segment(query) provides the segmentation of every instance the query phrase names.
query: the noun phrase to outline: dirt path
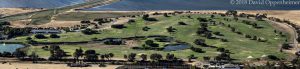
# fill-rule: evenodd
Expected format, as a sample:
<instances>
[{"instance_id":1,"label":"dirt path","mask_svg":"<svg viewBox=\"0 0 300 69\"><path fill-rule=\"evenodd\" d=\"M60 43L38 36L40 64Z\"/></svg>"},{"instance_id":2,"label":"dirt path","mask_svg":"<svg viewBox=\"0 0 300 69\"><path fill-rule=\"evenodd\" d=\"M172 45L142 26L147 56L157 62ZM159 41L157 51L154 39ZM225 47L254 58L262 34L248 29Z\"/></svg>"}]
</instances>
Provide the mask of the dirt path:
<instances>
[{"instance_id":1,"label":"dirt path","mask_svg":"<svg viewBox=\"0 0 300 69\"><path fill-rule=\"evenodd\" d=\"M17 14L25 13L37 11L43 10L41 9L26 8L0 8L0 14L4 16L7 16Z\"/></svg>"},{"instance_id":2,"label":"dirt path","mask_svg":"<svg viewBox=\"0 0 300 69\"><path fill-rule=\"evenodd\" d=\"M295 39L299 37L298 36L296 30L296 29L289 25L285 23L281 23L269 20L266 21L270 21L267 23L269 23L278 30L283 31L289 34L290 35L289 40L291 42L288 42L292 45L293 45L294 48L291 50L287 50L285 51L293 54L298 51L299 51L298 41Z\"/></svg>"}]
</instances>

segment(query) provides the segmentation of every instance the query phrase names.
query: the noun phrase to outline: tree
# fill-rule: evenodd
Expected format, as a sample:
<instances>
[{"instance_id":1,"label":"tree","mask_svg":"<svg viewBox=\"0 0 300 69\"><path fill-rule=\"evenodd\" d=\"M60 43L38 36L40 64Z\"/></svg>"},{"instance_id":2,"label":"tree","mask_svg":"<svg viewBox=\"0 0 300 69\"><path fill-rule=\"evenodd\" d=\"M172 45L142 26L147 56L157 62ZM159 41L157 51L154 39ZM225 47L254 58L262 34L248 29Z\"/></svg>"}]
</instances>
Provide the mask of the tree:
<instances>
[{"instance_id":1,"label":"tree","mask_svg":"<svg viewBox=\"0 0 300 69\"><path fill-rule=\"evenodd\" d=\"M121 29L125 28L127 27L123 24L114 24L116 25L111 25L112 28Z\"/></svg>"},{"instance_id":2,"label":"tree","mask_svg":"<svg viewBox=\"0 0 300 69\"><path fill-rule=\"evenodd\" d=\"M195 57L194 54L192 54L188 56L188 61L191 62L192 62L192 59L197 59L199 57Z\"/></svg>"},{"instance_id":3,"label":"tree","mask_svg":"<svg viewBox=\"0 0 300 69\"><path fill-rule=\"evenodd\" d=\"M136 57L135 59L136 55L136 53L130 53L128 57L127 56L128 60L128 61L132 62L135 61Z\"/></svg>"},{"instance_id":4,"label":"tree","mask_svg":"<svg viewBox=\"0 0 300 69\"><path fill-rule=\"evenodd\" d=\"M169 14L165 13L164 14L165 17L171 17L167 15Z\"/></svg>"},{"instance_id":5,"label":"tree","mask_svg":"<svg viewBox=\"0 0 300 69\"><path fill-rule=\"evenodd\" d=\"M17 49L13 54L14 56L20 59L25 59L23 58L27 56L27 53L23 51L20 51L20 49Z\"/></svg>"},{"instance_id":6,"label":"tree","mask_svg":"<svg viewBox=\"0 0 300 69\"><path fill-rule=\"evenodd\" d=\"M206 33L210 33L210 32L206 26L207 25L203 25L203 27L199 28L198 28L196 33L199 35L206 34Z\"/></svg>"},{"instance_id":7,"label":"tree","mask_svg":"<svg viewBox=\"0 0 300 69\"><path fill-rule=\"evenodd\" d=\"M99 32L95 30L93 30L89 28L86 29L81 31L82 33L87 35L98 34Z\"/></svg>"},{"instance_id":8,"label":"tree","mask_svg":"<svg viewBox=\"0 0 300 69\"><path fill-rule=\"evenodd\" d=\"M101 60L105 60L105 54L101 55L100 56Z\"/></svg>"},{"instance_id":9,"label":"tree","mask_svg":"<svg viewBox=\"0 0 300 69\"><path fill-rule=\"evenodd\" d=\"M213 34L220 36L224 36L225 35L221 34L221 32L214 32Z\"/></svg>"},{"instance_id":10,"label":"tree","mask_svg":"<svg viewBox=\"0 0 300 69\"><path fill-rule=\"evenodd\" d=\"M155 44L153 40L148 40L144 42L146 43L145 44L152 47L158 47L160 45L156 43Z\"/></svg>"},{"instance_id":11,"label":"tree","mask_svg":"<svg viewBox=\"0 0 300 69\"><path fill-rule=\"evenodd\" d=\"M110 55L108 54L104 54L104 56L108 61L110 57Z\"/></svg>"},{"instance_id":12,"label":"tree","mask_svg":"<svg viewBox=\"0 0 300 69\"><path fill-rule=\"evenodd\" d=\"M158 20L154 18L150 18L149 15L150 14L146 14L145 16L144 14L142 18L147 21L158 21Z\"/></svg>"},{"instance_id":13,"label":"tree","mask_svg":"<svg viewBox=\"0 0 300 69\"><path fill-rule=\"evenodd\" d=\"M149 31L147 30L152 29L146 26L141 29L144 31Z\"/></svg>"},{"instance_id":14,"label":"tree","mask_svg":"<svg viewBox=\"0 0 300 69\"><path fill-rule=\"evenodd\" d=\"M131 19L127 21L129 22L127 23L132 23L137 22L133 19Z\"/></svg>"},{"instance_id":15,"label":"tree","mask_svg":"<svg viewBox=\"0 0 300 69\"><path fill-rule=\"evenodd\" d=\"M83 55L83 51L80 47L80 49L76 49L73 55L74 55L75 61L76 61L80 58L78 57L82 57L84 54Z\"/></svg>"},{"instance_id":16,"label":"tree","mask_svg":"<svg viewBox=\"0 0 300 69\"><path fill-rule=\"evenodd\" d=\"M188 25L184 22L178 22L178 25Z\"/></svg>"},{"instance_id":17,"label":"tree","mask_svg":"<svg viewBox=\"0 0 300 69\"><path fill-rule=\"evenodd\" d=\"M205 40L203 39L197 39L193 42L197 45L206 46L204 47L208 46L205 42Z\"/></svg>"},{"instance_id":18,"label":"tree","mask_svg":"<svg viewBox=\"0 0 300 69\"><path fill-rule=\"evenodd\" d=\"M47 59L52 60L61 60L63 57L67 56L65 52L64 53L64 49L63 51L59 46L55 45L51 45L53 46L50 46L50 57Z\"/></svg>"},{"instance_id":19,"label":"tree","mask_svg":"<svg viewBox=\"0 0 300 69\"><path fill-rule=\"evenodd\" d=\"M226 13L226 15L237 15L239 13L237 11L233 10L228 10Z\"/></svg>"},{"instance_id":20,"label":"tree","mask_svg":"<svg viewBox=\"0 0 300 69\"><path fill-rule=\"evenodd\" d=\"M209 61L210 59L210 57L209 56L205 56L202 58L206 61Z\"/></svg>"},{"instance_id":21,"label":"tree","mask_svg":"<svg viewBox=\"0 0 300 69\"><path fill-rule=\"evenodd\" d=\"M158 61L162 59L162 55L160 54L154 53L156 54L151 54L150 59L154 61Z\"/></svg>"},{"instance_id":22,"label":"tree","mask_svg":"<svg viewBox=\"0 0 300 69\"><path fill-rule=\"evenodd\" d=\"M300 42L300 38L299 36L296 40L299 42Z\"/></svg>"},{"instance_id":23,"label":"tree","mask_svg":"<svg viewBox=\"0 0 300 69\"><path fill-rule=\"evenodd\" d=\"M122 39L116 38L109 38L108 40L107 38L104 42L104 44L109 45L121 45L125 43L126 42Z\"/></svg>"},{"instance_id":24,"label":"tree","mask_svg":"<svg viewBox=\"0 0 300 69\"><path fill-rule=\"evenodd\" d=\"M200 18L202 17L196 19L200 22L208 22L208 19L204 18Z\"/></svg>"},{"instance_id":25,"label":"tree","mask_svg":"<svg viewBox=\"0 0 300 69\"><path fill-rule=\"evenodd\" d=\"M215 15L211 15L211 18L215 18Z\"/></svg>"},{"instance_id":26,"label":"tree","mask_svg":"<svg viewBox=\"0 0 300 69\"><path fill-rule=\"evenodd\" d=\"M216 59L225 60L231 60L230 53L220 52L222 53L217 56L216 55Z\"/></svg>"},{"instance_id":27,"label":"tree","mask_svg":"<svg viewBox=\"0 0 300 69\"><path fill-rule=\"evenodd\" d=\"M108 55L110 59L114 57L114 54L113 53L109 53Z\"/></svg>"},{"instance_id":28,"label":"tree","mask_svg":"<svg viewBox=\"0 0 300 69\"><path fill-rule=\"evenodd\" d=\"M166 60L170 61L174 61L176 58L174 55L174 54L167 53L166 58Z\"/></svg>"},{"instance_id":29,"label":"tree","mask_svg":"<svg viewBox=\"0 0 300 69\"><path fill-rule=\"evenodd\" d=\"M48 38L44 35L42 34L39 34L35 35L35 38L39 39L43 39Z\"/></svg>"},{"instance_id":30,"label":"tree","mask_svg":"<svg viewBox=\"0 0 300 69\"><path fill-rule=\"evenodd\" d=\"M146 54L142 54L140 57L143 59L140 61L147 61L147 55Z\"/></svg>"},{"instance_id":31,"label":"tree","mask_svg":"<svg viewBox=\"0 0 300 69\"><path fill-rule=\"evenodd\" d=\"M90 61L97 61L98 59L98 55L95 50L86 50L84 53L85 56L85 60Z\"/></svg>"},{"instance_id":32,"label":"tree","mask_svg":"<svg viewBox=\"0 0 300 69\"><path fill-rule=\"evenodd\" d=\"M257 36L253 36L252 40L257 40Z\"/></svg>"},{"instance_id":33,"label":"tree","mask_svg":"<svg viewBox=\"0 0 300 69\"><path fill-rule=\"evenodd\" d=\"M10 52L8 52L4 51L2 54L3 57L12 57L14 55Z\"/></svg>"},{"instance_id":34,"label":"tree","mask_svg":"<svg viewBox=\"0 0 300 69\"><path fill-rule=\"evenodd\" d=\"M123 55L124 60L125 59L128 59L128 56L127 55Z\"/></svg>"},{"instance_id":35,"label":"tree","mask_svg":"<svg viewBox=\"0 0 300 69\"><path fill-rule=\"evenodd\" d=\"M50 38L60 38L60 36L56 34L52 34L51 33Z\"/></svg>"},{"instance_id":36,"label":"tree","mask_svg":"<svg viewBox=\"0 0 300 69\"><path fill-rule=\"evenodd\" d=\"M37 63L37 61L39 57L35 52L32 52L30 56L29 54L29 56L33 62L33 63Z\"/></svg>"},{"instance_id":37,"label":"tree","mask_svg":"<svg viewBox=\"0 0 300 69\"><path fill-rule=\"evenodd\" d=\"M7 39L8 38L12 38L17 36L21 36L30 34L30 31L33 29L29 28L17 28L7 27L3 27L3 34L8 35Z\"/></svg>"},{"instance_id":38,"label":"tree","mask_svg":"<svg viewBox=\"0 0 300 69\"><path fill-rule=\"evenodd\" d=\"M227 50L224 48L217 48L217 51L220 52L225 52Z\"/></svg>"},{"instance_id":39,"label":"tree","mask_svg":"<svg viewBox=\"0 0 300 69\"><path fill-rule=\"evenodd\" d=\"M0 21L0 26L9 25L11 25L10 22L6 21Z\"/></svg>"},{"instance_id":40,"label":"tree","mask_svg":"<svg viewBox=\"0 0 300 69\"><path fill-rule=\"evenodd\" d=\"M276 57L278 56L272 55L268 55L267 58L273 60L280 60L280 58Z\"/></svg>"},{"instance_id":41,"label":"tree","mask_svg":"<svg viewBox=\"0 0 300 69\"><path fill-rule=\"evenodd\" d=\"M33 39L31 37L27 37L26 40L28 40L28 41Z\"/></svg>"},{"instance_id":42,"label":"tree","mask_svg":"<svg viewBox=\"0 0 300 69\"><path fill-rule=\"evenodd\" d=\"M253 38L249 35L245 35L246 38Z\"/></svg>"},{"instance_id":43,"label":"tree","mask_svg":"<svg viewBox=\"0 0 300 69\"><path fill-rule=\"evenodd\" d=\"M148 18L149 18L149 14L145 14L147 15L143 15L143 17L142 17L144 20Z\"/></svg>"},{"instance_id":44,"label":"tree","mask_svg":"<svg viewBox=\"0 0 300 69\"><path fill-rule=\"evenodd\" d=\"M202 53L206 52L201 49L202 48L191 47L191 50L195 52Z\"/></svg>"},{"instance_id":45,"label":"tree","mask_svg":"<svg viewBox=\"0 0 300 69\"><path fill-rule=\"evenodd\" d=\"M88 20L85 20L81 21L81 23L90 23L92 22Z\"/></svg>"},{"instance_id":46,"label":"tree","mask_svg":"<svg viewBox=\"0 0 300 69\"><path fill-rule=\"evenodd\" d=\"M167 28L166 28L169 33L177 32L176 31L176 29L171 26Z\"/></svg>"}]
</instances>

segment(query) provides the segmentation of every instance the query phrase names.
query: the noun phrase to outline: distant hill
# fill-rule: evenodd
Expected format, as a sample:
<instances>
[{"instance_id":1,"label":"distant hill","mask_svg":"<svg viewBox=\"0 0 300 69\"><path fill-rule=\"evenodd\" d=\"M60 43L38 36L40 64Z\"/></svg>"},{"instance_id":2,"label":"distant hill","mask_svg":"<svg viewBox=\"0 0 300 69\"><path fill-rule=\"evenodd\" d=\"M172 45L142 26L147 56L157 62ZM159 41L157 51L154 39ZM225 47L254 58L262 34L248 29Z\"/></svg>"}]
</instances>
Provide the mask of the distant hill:
<instances>
[{"instance_id":1,"label":"distant hill","mask_svg":"<svg viewBox=\"0 0 300 69\"><path fill-rule=\"evenodd\" d=\"M81 3L86 2L84 1L89 1L87 0L0 0L0 8L52 8L65 6L70 5Z\"/></svg>"}]
</instances>

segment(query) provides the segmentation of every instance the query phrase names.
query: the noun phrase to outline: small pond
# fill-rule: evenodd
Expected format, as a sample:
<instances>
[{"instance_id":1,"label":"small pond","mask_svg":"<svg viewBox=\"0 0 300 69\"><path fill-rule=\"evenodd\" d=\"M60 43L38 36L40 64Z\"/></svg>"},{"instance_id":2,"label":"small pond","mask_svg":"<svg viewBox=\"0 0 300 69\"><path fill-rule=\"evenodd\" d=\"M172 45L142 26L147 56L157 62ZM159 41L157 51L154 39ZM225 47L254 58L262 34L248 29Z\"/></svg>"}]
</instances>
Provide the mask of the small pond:
<instances>
[{"instance_id":1,"label":"small pond","mask_svg":"<svg viewBox=\"0 0 300 69\"><path fill-rule=\"evenodd\" d=\"M182 50L190 48L190 45L186 44L168 44L170 45L166 45L164 48L164 51L171 51Z\"/></svg>"},{"instance_id":2,"label":"small pond","mask_svg":"<svg viewBox=\"0 0 300 69\"><path fill-rule=\"evenodd\" d=\"M1 54L3 52L11 52L11 53L15 51L16 51L16 49L24 47L24 45L18 44L0 44L0 50Z\"/></svg>"}]
</instances>

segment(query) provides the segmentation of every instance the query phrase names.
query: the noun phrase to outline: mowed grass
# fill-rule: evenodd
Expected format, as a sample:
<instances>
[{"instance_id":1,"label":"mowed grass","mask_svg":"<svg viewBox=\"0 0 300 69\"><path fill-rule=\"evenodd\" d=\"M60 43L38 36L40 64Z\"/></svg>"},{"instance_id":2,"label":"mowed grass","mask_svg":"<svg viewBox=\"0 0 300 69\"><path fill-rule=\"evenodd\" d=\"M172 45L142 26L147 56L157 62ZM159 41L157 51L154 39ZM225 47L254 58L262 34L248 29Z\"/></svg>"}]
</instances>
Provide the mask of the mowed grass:
<instances>
[{"instance_id":1,"label":"mowed grass","mask_svg":"<svg viewBox=\"0 0 300 69\"><path fill-rule=\"evenodd\" d=\"M108 53L115 53L117 57L122 58L124 54L133 53L147 53L145 54L159 53L163 54L170 53L174 53L177 57L184 58L191 54L198 56L201 61L203 56L216 56L218 53L215 48L211 48L198 46L193 43L195 39L205 39L207 44L219 47L223 47L230 50L234 54L230 54L233 58L243 60L250 56L257 58L261 57L263 55L275 55L279 57L285 57L289 54L279 52L280 45L286 41L286 37L277 36L274 32L275 29L265 21L254 21L259 25L265 27L261 29L256 29L249 25L241 23L242 18L238 21L224 21L223 18L225 17L216 16L215 21L219 22L223 22L227 25L223 26L209 26L209 30L216 32L216 31L220 32L225 35L220 38L226 38L230 42L222 42L217 39L207 39L196 34L197 28L200 28L199 21L195 18L202 17L209 18L211 15L191 15L193 19L188 18L186 17L188 14L184 15L178 15L170 17L155 17L160 21L154 22L145 21L140 18L136 19L136 23L130 24L126 24L127 28L121 29L111 29L103 30L101 34L85 35L79 32L75 32L67 33L60 34L61 38L55 39L50 38L48 39L33 39L42 42L61 42L84 41L89 41L93 38L97 38L102 39L100 38L116 37L114 38L123 37L141 36L156 35L164 35L173 37L177 40L190 43L195 47L199 47L203 49L207 53L198 53L194 52L189 49L169 52L165 51L143 50L134 50L127 46L109 46L100 44L95 46L87 45L64 45L60 47L71 54L73 53L75 49L80 48L80 47L86 50L91 49L96 50L99 54ZM262 37L269 40L266 42L259 42L255 40L251 40L247 38L243 35L241 35L231 32L230 28L226 27L229 24L241 32L245 34L251 35L255 35L259 37ZM42 50L41 47L31 46L29 52L36 51L39 55L44 56L49 56L49 51ZM172 34L167 32L166 28L171 26L177 29L176 33ZM142 28L146 26L152 29L148 31L143 31ZM181 21L189 24L185 26L177 24ZM19 37L18 40L25 41L26 37ZM230 17L226 17L226 18L234 19ZM144 42L140 42L140 46Z\"/></svg>"}]
</instances>

